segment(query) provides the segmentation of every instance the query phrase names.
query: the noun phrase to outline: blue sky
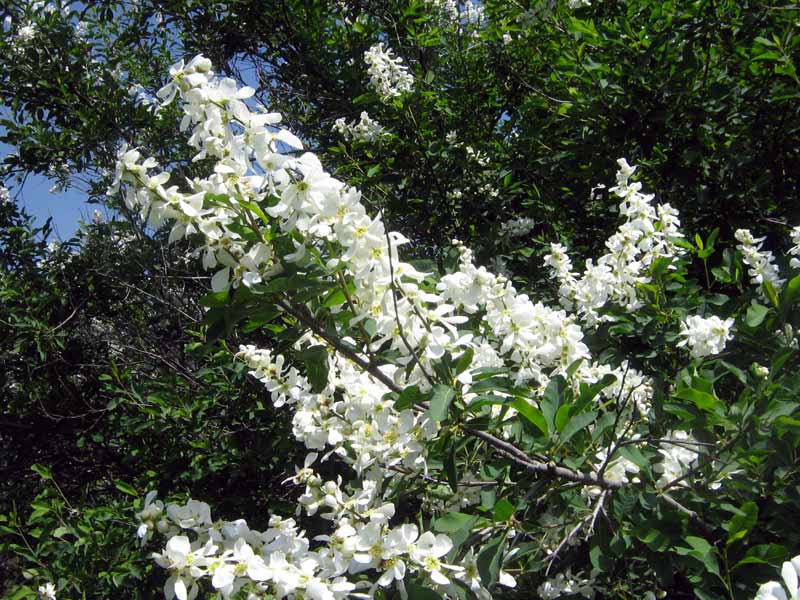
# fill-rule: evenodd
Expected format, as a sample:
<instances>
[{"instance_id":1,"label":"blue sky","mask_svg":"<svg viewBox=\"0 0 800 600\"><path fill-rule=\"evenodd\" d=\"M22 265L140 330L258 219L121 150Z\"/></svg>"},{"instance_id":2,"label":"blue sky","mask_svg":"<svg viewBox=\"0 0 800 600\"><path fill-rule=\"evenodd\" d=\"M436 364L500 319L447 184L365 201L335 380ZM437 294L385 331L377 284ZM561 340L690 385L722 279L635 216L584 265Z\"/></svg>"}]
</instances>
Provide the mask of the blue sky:
<instances>
[{"instance_id":1,"label":"blue sky","mask_svg":"<svg viewBox=\"0 0 800 600\"><path fill-rule=\"evenodd\" d=\"M11 195L28 214L34 217L37 225L42 225L48 218L52 218L53 234L58 239L67 240L75 234L81 221L88 223L94 210L100 210L106 217L110 216L107 209L99 204L86 204L86 194L74 188L54 193L49 192L56 182L44 176L38 175L29 175L22 186L10 179L4 183L11 190ZM237 66L243 79L243 84L257 87L258 83L255 68L244 62L238 61ZM0 142L0 164L7 155L17 152L15 148ZM0 106L0 114L5 113L5 108Z\"/></svg>"},{"instance_id":2,"label":"blue sky","mask_svg":"<svg viewBox=\"0 0 800 600\"><path fill-rule=\"evenodd\" d=\"M53 193L49 191L55 182L45 177L36 175L30 175L21 188L13 179L6 182L12 197L30 215L34 217L37 225L42 225L47 219L52 217L53 234L57 239L66 240L73 236L78 229L79 221L90 221L93 210L98 209L105 213L102 206L86 204L86 194L74 189ZM16 152L13 147L0 143L0 161L9 154Z\"/></svg>"}]
</instances>

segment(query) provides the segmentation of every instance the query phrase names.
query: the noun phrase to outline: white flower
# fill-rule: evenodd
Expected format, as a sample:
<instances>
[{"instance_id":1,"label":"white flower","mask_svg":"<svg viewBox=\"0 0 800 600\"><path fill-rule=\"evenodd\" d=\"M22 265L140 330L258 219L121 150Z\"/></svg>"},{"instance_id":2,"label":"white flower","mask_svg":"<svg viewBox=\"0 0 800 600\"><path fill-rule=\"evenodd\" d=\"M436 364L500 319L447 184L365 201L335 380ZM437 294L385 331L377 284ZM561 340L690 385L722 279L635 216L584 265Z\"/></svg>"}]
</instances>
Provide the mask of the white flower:
<instances>
[{"instance_id":1,"label":"white flower","mask_svg":"<svg viewBox=\"0 0 800 600\"><path fill-rule=\"evenodd\" d=\"M48 582L43 585L38 587L38 593L40 600L56 600L56 589L54 583Z\"/></svg>"},{"instance_id":2,"label":"white flower","mask_svg":"<svg viewBox=\"0 0 800 600\"><path fill-rule=\"evenodd\" d=\"M146 495L143 510L136 515L140 522L137 532L138 537L142 539L142 546L148 541L162 516L164 509L163 503L159 500L155 500L157 492L152 490Z\"/></svg>"},{"instance_id":3,"label":"white flower","mask_svg":"<svg viewBox=\"0 0 800 600\"><path fill-rule=\"evenodd\" d=\"M778 269L774 262L774 257L771 251L765 251L761 249L765 238L754 238L750 231L746 229L739 229L734 234L736 239L741 243L736 246L741 252L744 263L749 267L748 273L751 277L751 284L759 287L760 297L765 298L765 294L762 288L763 282L768 281L778 293L786 280L780 278Z\"/></svg>"},{"instance_id":4,"label":"white flower","mask_svg":"<svg viewBox=\"0 0 800 600\"><path fill-rule=\"evenodd\" d=\"M25 44L33 40L37 33L37 30L35 24L31 24L29 23L19 28L16 35L15 41L21 44Z\"/></svg>"},{"instance_id":5,"label":"white flower","mask_svg":"<svg viewBox=\"0 0 800 600\"><path fill-rule=\"evenodd\" d=\"M771 581L761 585L754 600L796 600L800 599L800 592L798 582L798 578L800 575L800 554L789 561L784 562L782 566L781 574L785 588L777 581ZM785 589L789 591L789 595L787 596Z\"/></svg>"},{"instance_id":6,"label":"white flower","mask_svg":"<svg viewBox=\"0 0 800 600\"><path fill-rule=\"evenodd\" d=\"M501 233L510 237L521 237L527 235L532 230L535 225L535 220L528 217L519 217L505 222L501 226Z\"/></svg>"},{"instance_id":7,"label":"white flower","mask_svg":"<svg viewBox=\"0 0 800 600\"><path fill-rule=\"evenodd\" d=\"M686 472L699 457L699 453L691 448L695 445L695 440L690 434L684 431L677 431L666 434L668 439L672 439L680 443L661 442L659 452L664 459L655 466L654 470L661 474L656 484L663 487L683 476Z\"/></svg>"},{"instance_id":8,"label":"white flower","mask_svg":"<svg viewBox=\"0 0 800 600\"><path fill-rule=\"evenodd\" d=\"M88 32L88 27L87 23L83 21L79 21L75 26L75 33L76 37L80 39L84 39Z\"/></svg>"},{"instance_id":9,"label":"white flower","mask_svg":"<svg viewBox=\"0 0 800 600\"><path fill-rule=\"evenodd\" d=\"M696 358L717 354L723 351L728 340L732 338L731 329L734 322L733 318L723 320L716 316L705 318L696 315L685 318L681 323L681 330L680 335L684 338L677 343L677 347L688 345L692 356Z\"/></svg>"},{"instance_id":10,"label":"white flower","mask_svg":"<svg viewBox=\"0 0 800 600\"><path fill-rule=\"evenodd\" d=\"M446 569L457 573L463 571L463 567L445 564L440 561L440 558L447 554L454 545L448 536L441 534L435 535L430 532L425 532L420 536L411 552L411 557L416 563L420 564L434 582L440 585L450 585L450 581L441 569Z\"/></svg>"},{"instance_id":11,"label":"white flower","mask_svg":"<svg viewBox=\"0 0 800 600\"><path fill-rule=\"evenodd\" d=\"M561 245L553 245L545 261L553 268L553 276L559 280L562 305L577 312L589 326L595 327L601 319L597 311L609 301L633 312L642 304L637 294L640 284L650 282L648 269L657 258L671 258L684 251L673 243L672 238L682 237L676 210L668 204L652 206L654 196L640 193L641 184L628 182L636 169L622 157L618 161L617 185L608 190L622 199L619 205L620 214L627 219L606 242L607 253L595 261L587 260L582 277L571 272L572 266Z\"/></svg>"},{"instance_id":12,"label":"white flower","mask_svg":"<svg viewBox=\"0 0 800 600\"><path fill-rule=\"evenodd\" d=\"M791 232L791 236L793 247L789 251L789 255L793 257L790 260L790 267L795 268L800 268L800 259L797 257L800 256L800 225L799 225L792 228Z\"/></svg>"},{"instance_id":13,"label":"white flower","mask_svg":"<svg viewBox=\"0 0 800 600\"><path fill-rule=\"evenodd\" d=\"M574 577L569 569L564 573L560 573L553 578L546 581L538 587L537 592L542 600L552 600L563 595L580 595L588 599L594 598L595 594L595 572L591 573L589 578L583 578L576 575Z\"/></svg>"},{"instance_id":14,"label":"white flower","mask_svg":"<svg viewBox=\"0 0 800 600\"><path fill-rule=\"evenodd\" d=\"M340 118L335 121L333 128L346 140L369 142L373 143L379 141L387 135L386 129L375 120L371 118L367 112L362 111L359 121L348 123L344 118Z\"/></svg>"},{"instance_id":15,"label":"white flower","mask_svg":"<svg viewBox=\"0 0 800 600\"><path fill-rule=\"evenodd\" d=\"M400 57L395 57L391 48L384 49L384 45L382 42L374 45L365 52L364 59L368 66L367 73L370 77L369 84L380 97L382 102L386 103L393 99L409 93L413 90L414 79Z\"/></svg>"}]
</instances>

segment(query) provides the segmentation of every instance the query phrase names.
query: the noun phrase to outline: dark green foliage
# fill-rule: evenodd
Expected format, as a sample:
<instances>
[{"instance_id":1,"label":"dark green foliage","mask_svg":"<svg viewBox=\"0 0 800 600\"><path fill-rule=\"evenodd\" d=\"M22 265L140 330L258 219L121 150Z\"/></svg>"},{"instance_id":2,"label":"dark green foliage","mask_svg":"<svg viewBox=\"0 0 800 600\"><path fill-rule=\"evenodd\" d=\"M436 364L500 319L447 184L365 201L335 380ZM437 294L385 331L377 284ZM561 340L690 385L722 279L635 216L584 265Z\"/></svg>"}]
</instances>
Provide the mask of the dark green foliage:
<instances>
[{"instance_id":1,"label":"dark green foliage","mask_svg":"<svg viewBox=\"0 0 800 600\"><path fill-rule=\"evenodd\" d=\"M175 252L150 239L137 237L128 225L116 222L85 226L80 238L54 249L45 247L41 231L31 230L26 217L17 213L13 204L4 204L0 232L0 295L3 304L0 332L2 450L0 458L0 541L4 590L9 592L31 574L36 581L53 580L70 596L146 598L161 585L143 580L151 568L136 539L134 514L147 490L159 490L161 497L189 495L212 499L223 514L238 514L263 527L268 511L287 512L294 506L281 482L292 471L295 449L285 417L274 412L261 386L246 374L245 365L235 360L225 344L205 344L200 329L201 312L196 300L205 287L203 279L177 261ZM37 464L47 466L37 470L44 481L30 469Z\"/></svg>"}]
</instances>

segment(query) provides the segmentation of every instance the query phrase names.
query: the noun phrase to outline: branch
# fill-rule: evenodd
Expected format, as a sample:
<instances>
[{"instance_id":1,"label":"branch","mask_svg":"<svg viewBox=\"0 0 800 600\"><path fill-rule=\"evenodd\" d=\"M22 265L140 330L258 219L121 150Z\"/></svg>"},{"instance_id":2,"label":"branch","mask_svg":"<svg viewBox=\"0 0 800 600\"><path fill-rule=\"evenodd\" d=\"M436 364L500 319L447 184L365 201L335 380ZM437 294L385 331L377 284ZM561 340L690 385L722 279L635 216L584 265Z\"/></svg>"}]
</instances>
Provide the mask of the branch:
<instances>
[{"instance_id":1,"label":"branch","mask_svg":"<svg viewBox=\"0 0 800 600\"><path fill-rule=\"evenodd\" d=\"M689 519L699 527L706 534L710 533L711 528L698 514L698 513L684 506L666 493L661 493L660 497L665 503L683 513L688 515Z\"/></svg>"},{"instance_id":2,"label":"branch","mask_svg":"<svg viewBox=\"0 0 800 600\"><path fill-rule=\"evenodd\" d=\"M567 535L559 544L555 550L547 558L548 564L545 575L549 574L550 569L553 563L564 546L573 538L588 522L590 526L588 536L592 534L596 519L603 506L606 497L609 491L605 489L600 495L591 514L583 518Z\"/></svg>"},{"instance_id":3,"label":"branch","mask_svg":"<svg viewBox=\"0 0 800 600\"><path fill-rule=\"evenodd\" d=\"M321 338L329 344L337 351L355 363L394 392L400 393L404 390L390 378L386 375L374 364L358 355L357 353L329 335L322 325L312 317L299 310L292 308L288 299L284 298L276 303L291 315L308 327Z\"/></svg>"},{"instance_id":4,"label":"branch","mask_svg":"<svg viewBox=\"0 0 800 600\"><path fill-rule=\"evenodd\" d=\"M464 431L476 437L485 441L499 452L526 469L539 474L564 479L589 486L598 486L604 489L619 489L625 484L599 477L593 473L585 473L557 465L553 462L545 463L534 460L513 445L485 432L465 427Z\"/></svg>"}]
</instances>

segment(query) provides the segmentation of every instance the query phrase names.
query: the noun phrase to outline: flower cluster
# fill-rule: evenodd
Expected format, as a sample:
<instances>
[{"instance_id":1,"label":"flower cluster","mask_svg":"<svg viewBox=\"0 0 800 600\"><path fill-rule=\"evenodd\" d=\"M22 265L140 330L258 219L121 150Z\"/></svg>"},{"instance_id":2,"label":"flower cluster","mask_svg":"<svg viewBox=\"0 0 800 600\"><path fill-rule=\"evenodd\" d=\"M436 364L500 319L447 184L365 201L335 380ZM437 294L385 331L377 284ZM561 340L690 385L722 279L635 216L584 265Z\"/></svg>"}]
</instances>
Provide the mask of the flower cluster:
<instances>
[{"instance_id":1,"label":"flower cluster","mask_svg":"<svg viewBox=\"0 0 800 600\"><path fill-rule=\"evenodd\" d=\"M347 122L344 117L335 120L333 129L338 133L346 140L359 141L371 143L378 142L387 135L385 128L381 125L376 120L372 119L366 111L362 111L359 121Z\"/></svg>"},{"instance_id":2,"label":"flower cluster","mask_svg":"<svg viewBox=\"0 0 800 600\"><path fill-rule=\"evenodd\" d=\"M367 65L367 73L370 77L369 82L370 87L378 94L382 102L387 103L393 99L398 98L413 91L414 79L400 57L396 57L390 48L384 48L384 44L380 42L369 48L364 55L364 60Z\"/></svg>"},{"instance_id":3,"label":"flower cluster","mask_svg":"<svg viewBox=\"0 0 800 600\"><path fill-rule=\"evenodd\" d=\"M667 435L668 441L662 442L662 446L659 451L664 459L655 467L660 475L657 484L661 486L665 486L677 480L698 460L697 443L689 433L682 431L675 431Z\"/></svg>"},{"instance_id":4,"label":"flower cluster","mask_svg":"<svg viewBox=\"0 0 800 600\"><path fill-rule=\"evenodd\" d=\"M427 4L434 10L439 11L453 21L458 21L460 14L457 0L427 0Z\"/></svg>"},{"instance_id":5,"label":"flower cluster","mask_svg":"<svg viewBox=\"0 0 800 600\"><path fill-rule=\"evenodd\" d=\"M682 339L676 346L688 346L693 357L698 358L720 353L724 350L726 342L732 338L731 329L734 322L733 317L723 320L716 316L705 318L698 315L688 317L681 322L681 333Z\"/></svg>"},{"instance_id":6,"label":"flower cluster","mask_svg":"<svg viewBox=\"0 0 800 600\"><path fill-rule=\"evenodd\" d=\"M56 600L56 590L55 586L52 582L48 582L38 587L38 595L41 600Z\"/></svg>"},{"instance_id":7,"label":"flower cluster","mask_svg":"<svg viewBox=\"0 0 800 600\"><path fill-rule=\"evenodd\" d=\"M791 233L792 247L788 252L791 257L790 262L790 268L800 268L800 259L797 257L800 256L800 225L792 228Z\"/></svg>"},{"instance_id":8,"label":"flower cluster","mask_svg":"<svg viewBox=\"0 0 800 600\"><path fill-rule=\"evenodd\" d=\"M778 269L774 262L774 257L771 251L761 250L765 237L755 238L748 229L740 229L735 232L735 237L740 243L737 247L742 254L742 259L748 267L748 273L751 278L751 285L758 286L760 295L765 298L764 290L760 288L764 282L769 282L776 291L781 289L785 281L780 278Z\"/></svg>"},{"instance_id":9,"label":"flower cluster","mask_svg":"<svg viewBox=\"0 0 800 600\"><path fill-rule=\"evenodd\" d=\"M278 126L281 116L247 103L255 91L214 75L209 61L201 56L171 67L172 80L157 93L165 104L180 97L195 159L214 159L213 172L180 188L136 149L122 148L112 191L122 187L125 203L155 227L171 222L170 242L192 235L216 293L243 286L273 299L277 308L308 328L292 350L313 355L321 379L293 367L287 355L243 345L239 354L270 393L274 404L293 410L293 434L312 452L292 481L305 487L298 509L331 520L331 534L308 541L291 521L274 517L275 526L264 534L215 526L202 503L167 508L150 497L141 515L140 537L147 540L155 531L168 536L166 547L155 559L171 573L166 592L188 599L204 579L225 596L245 588L282 597L300 592L311 598L339 598L362 587L369 597L379 586L401 585L406 570L444 589L456 578L485 598L469 547L452 566L441 562L452 542L408 524L393 525L394 504L387 500L410 476L444 481L440 464L429 464L426 449L440 427L423 404L397 409L393 393L415 387L422 395L432 390L441 367L468 356L467 366L447 380L466 407L480 395L473 389L479 369L503 369L517 389L516 399L538 409L545 387L560 375L577 391L602 379L606 388L595 397L600 411L612 403L617 411L615 438L630 430L632 420L649 418L651 382L625 362L618 366L593 362L577 317L589 320L606 300L637 307L635 285L647 279L647 268L656 258L677 252L669 238L679 236L676 212L668 205L654 206L629 179L634 170L622 159L615 189L626 224L606 243L610 253L598 261L599 277L588 272L578 281L564 250L556 246L548 261L555 266L579 315L553 309L518 292L507 278L475 265L472 252L457 240L458 269L437 279L400 260L399 249L409 239L386 229L381 218L369 216L357 191L326 173L316 155L302 152L302 140ZM303 302L293 305L288 273L314 279L340 294L331 295L324 305L332 314L346 312L346 322L318 328ZM664 479L684 472L697 454L671 442L662 449ZM352 481L324 481L311 468L321 453L323 461L333 457L351 468ZM510 440L516 410L506 407L499 434ZM616 461L607 467L621 481L635 471ZM487 539L492 527L472 532L473 543ZM458 488L458 503L476 496ZM607 455L597 455L595 463L605 465ZM500 583L514 584L506 573ZM358 328L359 341L350 336Z\"/></svg>"},{"instance_id":10,"label":"flower cluster","mask_svg":"<svg viewBox=\"0 0 800 600\"><path fill-rule=\"evenodd\" d=\"M427 0L427 4L432 10L440 15L446 20L445 23L455 27L459 33L470 31L473 37L477 37L479 33L478 28L485 22L485 8L482 3L474 0L467 0L460 2L453 0Z\"/></svg>"},{"instance_id":11,"label":"flower cluster","mask_svg":"<svg viewBox=\"0 0 800 600\"><path fill-rule=\"evenodd\" d=\"M277 598L305 597L317 600L341 600L358 590L363 597L372 597L376 590L396 582L403 589L403 579L407 573L418 573L430 579L432 585L446 590L457 579L474 586L482 597L489 597L469 568L444 563L442 559L453 547L452 541L446 535L421 532L414 523L391 527L388 520L394 515L394 505L386 502L377 507L374 501L380 502L376 484L371 487L372 493L349 498L335 481L324 482L306 466L293 480L307 484L307 492L301 499L310 515L320 503L332 511L325 516L333 521L332 533L309 540L293 519L271 515L267 531L252 530L243 519L232 521L213 521L208 504L192 500L182 505L172 504L163 509L152 502L153 494L148 495L145 510L138 516L145 520L139 531L150 531L156 519L156 529L168 538L164 548L152 556L157 564L171 573L165 585L165 598L183 600L196 598L202 581L209 581L212 588L226 598L245 590L250 598L263 597L265 593ZM375 570L381 574L374 583L362 580L357 583L351 581L353 575ZM308 503L308 497L317 496L319 503Z\"/></svg>"},{"instance_id":12,"label":"flower cluster","mask_svg":"<svg viewBox=\"0 0 800 600\"><path fill-rule=\"evenodd\" d=\"M682 237L677 211L668 204L651 205L655 195L641 193L641 183L628 181L637 168L629 165L625 159L620 159L616 186L609 190L622 199L619 210L625 221L606 242L607 253L599 258L595 264L591 259L587 260L583 275L579 278L572 270L572 264L563 245L551 244L551 253L544 258L560 285L560 292L564 306L577 312L590 327L602 320L597 311L609 302L633 312L642 305L637 295L637 285L649 282L648 269L657 258L672 258L681 252L671 239Z\"/></svg>"},{"instance_id":13,"label":"flower cluster","mask_svg":"<svg viewBox=\"0 0 800 600\"><path fill-rule=\"evenodd\" d=\"M535 220L528 217L518 217L505 222L501 226L501 232L505 235L511 237L521 237L527 235L532 230L535 225Z\"/></svg>"},{"instance_id":14,"label":"flower cluster","mask_svg":"<svg viewBox=\"0 0 800 600\"><path fill-rule=\"evenodd\" d=\"M390 390L386 386L338 354L328 358L329 366L328 386L319 393L313 393L308 380L293 367L286 367L284 357L252 346L241 346L240 353L252 370L251 374L262 382L270 392L275 406L291 405L294 410L293 433L308 449L320 451L332 445L333 452L361 474L377 464L383 470L399 466L414 470L426 470L422 441L433 439L438 429L434 422L410 409L399 411L394 408L393 402L383 399ZM383 371L388 375L393 374L387 368Z\"/></svg>"},{"instance_id":15,"label":"flower cluster","mask_svg":"<svg viewBox=\"0 0 800 600\"><path fill-rule=\"evenodd\" d=\"M587 6L591 6L591 0L568 0L568 7L573 10Z\"/></svg>"},{"instance_id":16,"label":"flower cluster","mask_svg":"<svg viewBox=\"0 0 800 600\"><path fill-rule=\"evenodd\" d=\"M451 549L446 536L417 535L415 526L402 526L393 534L387 523L395 509L377 493L400 471L426 471L422 442L434 435L437 426L423 413L396 410L386 396L386 381L426 386L427 366L450 349L456 350L470 342L455 330L466 318L453 315L453 307L418 285L426 276L398 258L397 247L406 241L401 235L385 231L381 221L367 216L358 194L324 172L316 157L307 153L295 158L278 151L302 146L297 138L275 127L277 115L252 111L242 102L253 90L239 90L231 80L215 78L206 59L199 56L186 65L180 63L171 68L172 80L158 94L167 103L179 95L185 103L184 128L194 124L190 142L198 151L197 158L214 157L218 161L211 177L191 181L188 193L166 185L170 175L151 172L158 165L135 150L122 148L113 189L124 184L126 204L155 226L172 219L171 241L193 233L203 236L200 249L205 267L216 270L211 283L216 292L241 284L252 288L282 272L287 264L306 265L310 257L334 243L340 250L326 259L326 266L347 274L354 284L348 300L356 321L369 317L376 323L372 349L389 344L414 368L402 370L386 365L370 375L336 353L329 358L327 386L314 392L305 376L268 351L244 346L242 355L270 391L276 404L295 408L294 433L312 451L332 447L331 452L353 467L357 478L349 495L335 482L322 482L308 472L301 476L308 488L299 501L312 514L324 505L337 533L331 537L331 549L311 551L295 532L280 544L299 543L305 550L296 556L280 546L279 554L261 554L264 566L236 539L209 535L210 518L192 518L188 527L198 536L193 541L169 524L170 508L166 507L167 522L160 518L162 506L151 501L143 512L140 533L144 539L155 530L168 536L167 549L155 558L172 573L166 589L180 598L191 595L199 580L210 575L212 585L226 595L245 585L268 585L280 597L302 588L309 597L332 598L354 589L342 577L369 569L380 571L380 586L402 577L406 568L425 574L434 584L445 585L449 577L470 577L469 584L479 590L479 583L466 567L442 565L440 558ZM295 252L281 257L252 219L268 224L271 217L276 229L271 233L295 232ZM289 581L265 575L264 567L279 564L281 577L295 577ZM233 224L244 218L257 236L247 235ZM267 195L276 199L262 211L252 208ZM216 574L232 563L238 580ZM310 335L298 343L312 348L319 343ZM399 545L395 549L379 546L396 537ZM358 538L337 550L341 538ZM254 174L252 160L263 174ZM252 550L255 542L244 540Z\"/></svg>"}]
</instances>

